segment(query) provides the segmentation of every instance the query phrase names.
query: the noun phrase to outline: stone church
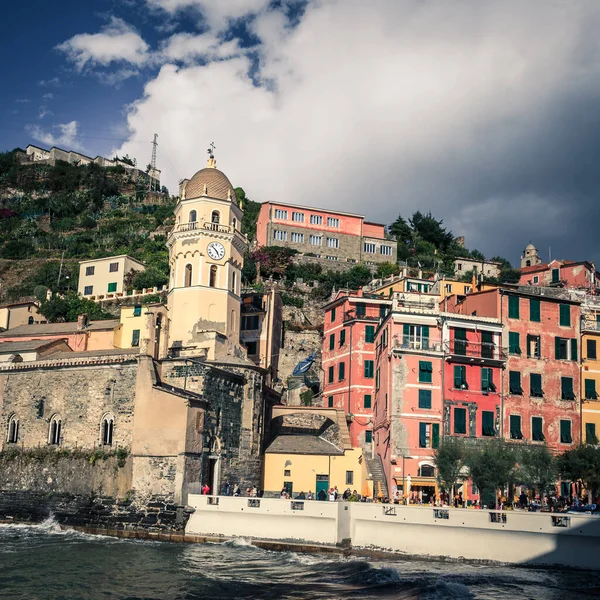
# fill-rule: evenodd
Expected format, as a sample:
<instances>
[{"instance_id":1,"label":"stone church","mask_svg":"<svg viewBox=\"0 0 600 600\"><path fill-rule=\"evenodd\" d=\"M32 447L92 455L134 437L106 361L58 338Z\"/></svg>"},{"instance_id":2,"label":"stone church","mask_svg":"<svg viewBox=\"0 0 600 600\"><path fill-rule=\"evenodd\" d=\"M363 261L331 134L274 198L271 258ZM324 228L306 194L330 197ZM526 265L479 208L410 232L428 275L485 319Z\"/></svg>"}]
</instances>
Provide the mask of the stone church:
<instances>
[{"instance_id":1,"label":"stone church","mask_svg":"<svg viewBox=\"0 0 600 600\"><path fill-rule=\"evenodd\" d=\"M279 396L270 387L270 373L249 360L240 341L241 272L247 241L240 228L243 213L230 182L211 156L206 167L181 184L180 199L175 209L175 224L167 239L170 261L170 281L167 305L155 304L143 307L144 323L138 348L54 353L29 361L0 363L0 398L2 410L3 450L18 448L25 452L41 447L72 451L79 449L123 450L127 455L121 488L130 490L140 498L160 498L180 504L186 501L187 493L199 491L201 485L208 484L213 492L219 492L225 482L260 486L264 430L270 419L272 405L279 403ZM62 491L69 486L55 481ZM0 481L0 490L10 484Z\"/></svg>"}]
</instances>

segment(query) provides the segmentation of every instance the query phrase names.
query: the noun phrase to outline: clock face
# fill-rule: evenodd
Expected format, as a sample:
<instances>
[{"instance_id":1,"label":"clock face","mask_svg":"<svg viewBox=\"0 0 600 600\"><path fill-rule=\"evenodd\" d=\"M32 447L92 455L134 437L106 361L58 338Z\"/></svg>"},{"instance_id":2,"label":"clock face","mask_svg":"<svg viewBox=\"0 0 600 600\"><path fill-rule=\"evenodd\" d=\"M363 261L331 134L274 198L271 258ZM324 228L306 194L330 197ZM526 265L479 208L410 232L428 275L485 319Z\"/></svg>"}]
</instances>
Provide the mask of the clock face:
<instances>
[{"instance_id":1,"label":"clock face","mask_svg":"<svg viewBox=\"0 0 600 600\"><path fill-rule=\"evenodd\" d=\"M225 253L225 248L221 243L217 242L211 242L207 247L207 253L210 258L214 260L220 260L224 257Z\"/></svg>"}]
</instances>

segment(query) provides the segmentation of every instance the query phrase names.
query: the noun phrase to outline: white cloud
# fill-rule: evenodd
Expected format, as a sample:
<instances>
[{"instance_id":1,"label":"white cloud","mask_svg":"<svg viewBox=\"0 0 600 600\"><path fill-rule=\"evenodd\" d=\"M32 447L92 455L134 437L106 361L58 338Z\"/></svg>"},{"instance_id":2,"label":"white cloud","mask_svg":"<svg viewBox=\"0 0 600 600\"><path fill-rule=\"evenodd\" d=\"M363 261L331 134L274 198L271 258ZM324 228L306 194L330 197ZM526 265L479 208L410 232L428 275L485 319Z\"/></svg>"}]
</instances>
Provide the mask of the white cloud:
<instances>
[{"instance_id":1,"label":"white cloud","mask_svg":"<svg viewBox=\"0 0 600 600\"><path fill-rule=\"evenodd\" d=\"M215 60L229 58L240 54L240 49L237 40L234 39L223 43L218 37L211 33L207 33L196 35L185 33L180 33L172 36L165 41L159 53L161 62L178 61L176 62L192 63L198 59L211 60Z\"/></svg>"},{"instance_id":2,"label":"white cloud","mask_svg":"<svg viewBox=\"0 0 600 600\"><path fill-rule=\"evenodd\" d=\"M40 80L37 84L43 87L61 87L61 82L59 78L55 77L48 80Z\"/></svg>"},{"instance_id":3,"label":"white cloud","mask_svg":"<svg viewBox=\"0 0 600 600\"><path fill-rule=\"evenodd\" d=\"M32 138L43 144L50 146L58 146L68 150L81 148L81 144L78 138L79 133L78 130L79 125L77 121L73 121L63 124L59 124L52 126L50 130L44 129L36 125L30 125L26 126L26 130Z\"/></svg>"},{"instance_id":4,"label":"white cloud","mask_svg":"<svg viewBox=\"0 0 600 600\"><path fill-rule=\"evenodd\" d=\"M99 33L91 34L78 34L55 47L65 53L68 59L75 64L76 68L81 71L87 66L107 66L113 63L127 63L139 66L143 65L149 58L148 45L133 27L118 18L112 17L109 22Z\"/></svg>"},{"instance_id":5,"label":"white cloud","mask_svg":"<svg viewBox=\"0 0 600 600\"><path fill-rule=\"evenodd\" d=\"M264 3L234 3L182 0L150 0L170 12L191 5L213 13L214 29L203 36L175 35L163 48L164 57L184 62L211 49L220 23L252 5L259 13L251 26L261 41L259 69L255 72L249 57L238 56L204 65L166 66L146 85L143 96L132 106L128 118L132 138L118 152L131 154L156 131L160 137L158 157L166 185L175 191L177 178L188 177L204 165L204 146L214 140L219 165L251 198L299 203L364 213L371 219L389 222L400 212L405 215L417 209L431 210L459 233L475 240L488 223L480 211L476 221L463 218L470 208L504 196L498 189L528 162L527 148L552 147L553 141L534 142L552 134L557 109L571 97L599 95L600 62L592 59L599 51L594 32L600 23L600 16L591 3L512 2L500 0L478 3L419 2L415 0L315 0L309 3L298 25L291 29L283 10L264 10ZM512 197L537 193L526 180Z\"/></svg>"},{"instance_id":6,"label":"white cloud","mask_svg":"<svg viewBox=\"0 0 600 600\"><path fill-rule=\"evenodd\" d=\"M50 111L46 105L40 105L38 111L38 118L41 119L46 118L44 117L52 115L54 114L51 110Z\"/></svg>"},{"instance_id":7,"label":"white cloud","mask_svg":"<svg viewBox=\"0 0 600 600\"><path fill-rule=\"evenodd\" d=\"M147 0L150 7L159 8L167 12L172 14L180 10L190 8L196 8L202 13L210 29L219 31L225 28L229 21L257 14L264 10L269 4L269 0Z\"/></svg>"}]
</instances>

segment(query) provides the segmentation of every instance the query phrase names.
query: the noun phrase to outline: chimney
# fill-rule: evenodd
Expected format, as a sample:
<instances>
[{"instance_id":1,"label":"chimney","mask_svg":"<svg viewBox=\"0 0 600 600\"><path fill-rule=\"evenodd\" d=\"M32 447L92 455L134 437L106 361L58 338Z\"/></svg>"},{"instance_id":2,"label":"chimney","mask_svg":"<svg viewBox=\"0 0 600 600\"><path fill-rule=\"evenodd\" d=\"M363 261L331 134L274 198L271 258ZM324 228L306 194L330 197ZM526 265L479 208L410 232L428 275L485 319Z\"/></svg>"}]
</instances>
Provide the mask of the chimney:
<instances>
[{"instance_id":1,"label":"chimney","mask_svg":"<svg viewBox=\"0 0 600 600\"><path fill-rule=\"evenodd\" d=\"M86 314L82 314L78 316L77 323L77 329L80 330L84 330L88 325L88 315Z\"/></svg>"},{"instance_id":2,"label":"chimney","mask_svg":"<svg viewBox=\"0 0 600 600\"><path fill-rule=\"evenodd\" d=\"M358 297L363 297L363 290L362 286L359 286L357 293Z\"/></svg>"}]
</instances>

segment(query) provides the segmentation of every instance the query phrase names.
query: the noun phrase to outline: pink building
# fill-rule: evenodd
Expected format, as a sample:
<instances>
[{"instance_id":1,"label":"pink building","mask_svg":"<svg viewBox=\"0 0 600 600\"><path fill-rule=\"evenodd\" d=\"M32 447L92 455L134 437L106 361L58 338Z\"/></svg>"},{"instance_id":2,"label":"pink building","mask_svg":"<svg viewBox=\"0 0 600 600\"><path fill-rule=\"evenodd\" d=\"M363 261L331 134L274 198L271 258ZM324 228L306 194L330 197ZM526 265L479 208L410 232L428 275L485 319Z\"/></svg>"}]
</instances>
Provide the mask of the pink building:
<instances>
[{"instance_id":1,"label":"pink building","mask_svg":"<svg viewBox=\"0 0 600 600\"><path fill-rule=\"evenodd\" d=\"M333 299L325 307L324 334L322 350L322 368L324 372L323 406L345 410L350 423L350 434L352 446L359 447L372 444L372 425L375 379L375 332L380 321L388 312L391 302L382 298L363 295L362 290L351 292L340 290Z\"/></svg>"},{"instance_id":2,"label":"pink building","mask_svg":"<svg viewBox=\"0 0 600 600\"><path fill-rule=\"evenodd\" d=\"M442 395L443 347L439 317L438 298L414 293L394 293L391 311L383 321L376 334L375 380L375 403L373 419L374 449L382 464L389 494L393 495L395 491L410 497L414 496L426 500L436 491L436 477L433 454L438 445L442 431L443 407Z\"/></svg>"},{"instance_id":3,"label":"pink building","mask_svg":"<svg viewBox=\"0 0 600 600\"><path fill-rule=\"evenodd\" d=\"M521 277L518 285L546 286L551 287L562 287L585 290L595 294L599 293L600 287L600 275L595 269L595 265L586 261L577 262L555 260L549 263L532 265L521 268Z\"/></svg>"},{"instance_id":4,"label":"pink building","mask_svg":"<svg viewBox=\"0 0 600 600\"><path fill-rule=\"evenodd\" d=\"M295 249L305 257L317 261L329 261L329 263L352 263L363 262L367 264L374 264L382 262L396 262L397 254L397 242L386 235L384 225L365 221L364 216L348 213L282 203L266 202L262 204L257 223L257 241L260 246L282 246Z\"/></svg>"}]
</instances>

